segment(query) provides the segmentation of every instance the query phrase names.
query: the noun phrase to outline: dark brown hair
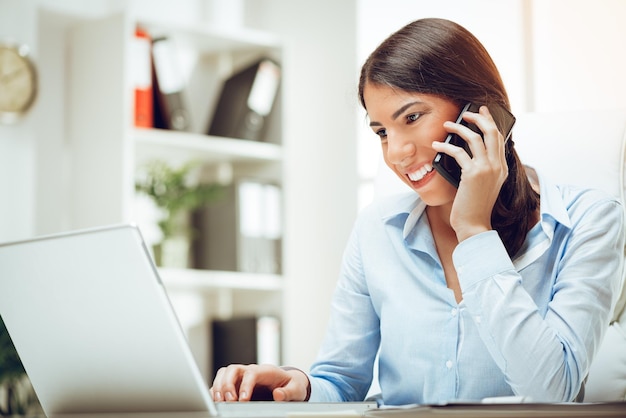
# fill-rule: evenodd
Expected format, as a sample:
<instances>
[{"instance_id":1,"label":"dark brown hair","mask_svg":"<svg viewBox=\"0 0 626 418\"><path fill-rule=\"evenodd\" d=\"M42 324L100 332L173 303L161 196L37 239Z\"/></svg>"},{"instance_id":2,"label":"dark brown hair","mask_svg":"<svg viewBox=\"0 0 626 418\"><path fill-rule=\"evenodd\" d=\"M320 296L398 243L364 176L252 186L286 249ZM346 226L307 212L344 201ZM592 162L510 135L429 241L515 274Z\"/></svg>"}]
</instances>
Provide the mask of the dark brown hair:
<instances>
[{"instance_id":1,"label":"dark brown hair","mask_svg":"<svg viewBox=\"0 0 626 418\"><path fill-rule=\"evenodd\" d=\"M456 23L443 19L428 18L412 22L390 36L369 56L362 68L359 84L359 98L363 107L367 109L363 94L365 84L370 83L398 88L404 91L436 95L451 100L461 106L465 103L487 104L498 103L510 110L509 100L498 70L484 46L468 31ZM533 215L539 204L539 196L531 187L522 164L514 148L512 137L506 144L506 157L509 173L502 187L491 216L492 225L499 234L510 256L514 256L520 248L535 219Z\"/></svg>"}]
</instances>

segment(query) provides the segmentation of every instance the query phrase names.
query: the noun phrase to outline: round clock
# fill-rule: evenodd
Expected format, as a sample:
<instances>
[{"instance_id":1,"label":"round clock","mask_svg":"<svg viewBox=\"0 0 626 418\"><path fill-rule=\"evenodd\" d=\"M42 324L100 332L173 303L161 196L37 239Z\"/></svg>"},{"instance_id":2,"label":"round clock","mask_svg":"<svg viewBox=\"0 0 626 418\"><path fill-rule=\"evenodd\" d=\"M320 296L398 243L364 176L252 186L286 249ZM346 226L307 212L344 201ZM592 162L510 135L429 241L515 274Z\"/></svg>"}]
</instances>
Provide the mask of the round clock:
<instances>
[{"instance_id":1,"label":"round clock","mask_svg":"<svg viewBox=\"0 0 626 418\"><path fill-rule=\"evenodd\" d=\"M28 54L28 48L23 45L19 45L8 43L0 43L0 123L10 124L16 122L30 109L34 102L37 92L37 74L36 69Z\"/></svg>"}]
</instances>

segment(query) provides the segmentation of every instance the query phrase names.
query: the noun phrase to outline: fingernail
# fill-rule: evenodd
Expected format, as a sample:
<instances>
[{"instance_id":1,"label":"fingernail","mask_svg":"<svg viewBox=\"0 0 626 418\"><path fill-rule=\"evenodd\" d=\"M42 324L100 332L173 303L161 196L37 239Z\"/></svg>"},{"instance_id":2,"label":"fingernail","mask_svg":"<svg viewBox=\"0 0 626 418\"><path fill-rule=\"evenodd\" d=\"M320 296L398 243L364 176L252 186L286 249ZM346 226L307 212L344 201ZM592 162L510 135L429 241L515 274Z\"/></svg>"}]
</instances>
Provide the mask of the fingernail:
<instances>
[{"instance_id":1,"label":"fingernail","mask_svg":"<svg viewBox=\"0 0 626 418\"><path fill-rule=\"evenodd\" d=\"M240 394L240 399L247 399L247 393L246 391L242 391Z\"/></svg>"},{"instance_id":2,"label":"fingernail","mask_svg":"<svg viewBox=\"0 0 626 418\"><path fill-rule=\"evenodd\" d=\"M234 395L230 392L226 392L225 395L226 401L233 401L234 399Z\"/></svg>"},{"instance_id":3,"label":"fingernail","mask_svg":"<svg viewBox=\"0 0 626 418\"><path fill-rule=\"evenodd\" d=\"M222 400L222 396L221 392L215 392L214 395L215 401L220 401Z\"/></svg>"}]
</instances>

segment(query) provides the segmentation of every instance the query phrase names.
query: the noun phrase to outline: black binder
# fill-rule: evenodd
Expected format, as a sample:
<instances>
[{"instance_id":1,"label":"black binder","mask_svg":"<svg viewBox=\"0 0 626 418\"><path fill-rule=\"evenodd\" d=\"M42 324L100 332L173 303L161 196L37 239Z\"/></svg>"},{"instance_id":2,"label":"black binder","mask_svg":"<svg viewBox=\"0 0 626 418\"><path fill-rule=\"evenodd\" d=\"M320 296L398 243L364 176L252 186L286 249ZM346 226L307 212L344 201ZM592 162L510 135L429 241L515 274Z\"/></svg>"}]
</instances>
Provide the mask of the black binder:
<instances>
[{"instance_id":1,"label":"black binder","mask_svg":"<svg viewBox=\"0 0 626 418\"><path fill-rule=\"evenodd\" d=\"M192 219L193 227L198 233L193 245L193 268L201 269L273 274L280 274L282 270L282 192L279 185L257 179L237 179L228 187L224 188L222 198L217 202L213 202L194 212Z\"/></svg>"},{"instance_id":2,"label":"black binder","mask_svg":"<svg viewBox=\"0 0 626 418\"><path fill-rule=\"evenodd\" d=\"M281 71L279 65L269 59L263 59L233 75L224 82L208 133L208 135L263 141L267 125L267 119L271 113L280 83Z\"/></svg>"},{"instance_id":3,"label":"black binder","mask_svg":"<svg viewBox=\"0 0 626 418\"><path fill-rule=\"evenodd\" d=\"M212 321L213 354L212 365L214 375L220 367L235 363L242 364L261 363L279 365L281 361L280 346L280 326L278 318L270 316L246 316Z\"/></svg>"},{"instance_id":4,"label":"black binder","mask_svg":"<svg viewBox=\"0 0 626 418\"><path fill-rule=\"evenodd\" d=\"M154 128L178 130L184 131L189 129L190 123L190 116L183 99L184 81L177 66L177 59L172 41L165 37L161 37L153 40L152 45L152 50L154 98L153 104L154 112Z\"/></svg>"}]
</instances>

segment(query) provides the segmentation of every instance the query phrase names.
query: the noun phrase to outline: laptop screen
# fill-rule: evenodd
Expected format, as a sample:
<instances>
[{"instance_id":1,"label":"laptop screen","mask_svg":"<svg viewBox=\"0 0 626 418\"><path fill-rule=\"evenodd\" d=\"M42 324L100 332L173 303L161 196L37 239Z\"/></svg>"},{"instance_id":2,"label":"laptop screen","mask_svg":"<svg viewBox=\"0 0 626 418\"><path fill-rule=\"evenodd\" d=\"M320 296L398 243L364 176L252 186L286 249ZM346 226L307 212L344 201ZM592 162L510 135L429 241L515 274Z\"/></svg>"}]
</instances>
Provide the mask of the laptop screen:
<instances>
[{"instance_id":1,"label":"laptop screen","mask_svg":"<svg viewBox=\"0 0 626 418\"><path fill-rule=\"evenodd\" d=\"M0 312L42 406L46 414L123 412L193 412L202 411L218 415L196 363L138 229L131 225L120 225L48 236L31 240L0 245Z\"/></svg>"}]
</instances>

